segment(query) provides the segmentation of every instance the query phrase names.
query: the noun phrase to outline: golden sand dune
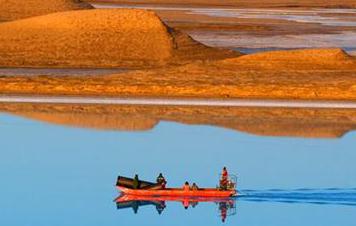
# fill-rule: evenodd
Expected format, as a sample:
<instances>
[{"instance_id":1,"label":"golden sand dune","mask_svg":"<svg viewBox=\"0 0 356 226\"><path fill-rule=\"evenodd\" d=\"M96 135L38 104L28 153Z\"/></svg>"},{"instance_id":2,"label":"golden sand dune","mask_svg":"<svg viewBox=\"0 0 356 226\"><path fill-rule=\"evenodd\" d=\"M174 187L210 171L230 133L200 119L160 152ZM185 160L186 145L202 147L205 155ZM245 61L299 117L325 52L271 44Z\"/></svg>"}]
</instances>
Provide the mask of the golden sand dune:
<instances>
[{"instance_id":1,"label":"golden sand dune","mask_svg":"<svg viewBox=\"0 0 356 226\"><path fill-rule=\"evenodd\" d=\"M0 104L0 111L9 113L32 119L55 124L62 125L97 129L135 131L150 130L161 121L170 121L193 125L209 125L221 127L259 135L274 136L313 137L332 138L340 137L349 131L356 129L356 110L350 110L315 109L247 108L209 107L204 107L134 106L114 106L92 105L61 105L41 104L37 105L29 104Z\"/></svg>"},{"instance_id":2,"label":"golden sand dune","mask_svg":"<svg viewBox=\"0 0 356 226\"><path fill-rule=\"evenodd\" d=\"M79 95L142 96L200 97L239 98L280 98L303 99L341 99L356 100L356 68L355 59L349 56L342 51L333 50L312 50L286 51L249 55L236 58L210 62L194 63L181 66L173 66L155 69L139 70L111 75L101 76L63 77L39 76L28 77L24 76L8 77L0 77L0 87L2 93L15 94Z\"/></svg>"},{"instance_id":3,"label":"golden sand dune","mask_svg":"<svg viewBox=\"0 0 356 226\"><path fill-rule=\"evenodd\" d=\"M9 21L14 20L36 16L52 13L64 11L83 9L88 9L93 7L89 4L78 0L0 0L0 21Z\"/></svg>"},{"instance_id":4,"label":"golden sand dune","mask_svg":"<svg viewBox=\"0 0 356 226\"><path fill-rule=\"evenodd\" d=\"M356 69L356 58L349 55L341 49L308 49L304 50L275 51L259 53L250 55L248 55L233 59L224 60L224 63L229 64L234 67L238 67L255 69L280 70L339 70Z\"/></svg>"},{"instance_id":5,"label":"golden sand dune","mask_svg":"<svg viewBox=\"0 0 356 226\"><path fill-rule=\"evenodd\" d=\"M170 62L179 63L190 60L222 59L228 57L237 56L238 54L228 50L218 50L206 47L192 40L188 36L172 30L163 24L156 14L145 10L123 9L107 9L103 10L88 10L63 12L0 24L0 66L5 67L89 67L93 68L104 67L121 67L130 68L156 66L164 65Z\"/></svg>"},{"instance_id":6,"label":"golden sand dune","mask_svg":"<svg viewBox=\"0 0 356 226\"><path fill-rule=\"evenodd\" d=\"M184 5L207 6L230 6L248 8L254 8L259 7L263 8L268 7L316 7L339 8L356 8L356 2L353 0L85 0L89 2L102 3L111 3L134 4L155 4L178 5Z\"/></svg>"}]
</instances>

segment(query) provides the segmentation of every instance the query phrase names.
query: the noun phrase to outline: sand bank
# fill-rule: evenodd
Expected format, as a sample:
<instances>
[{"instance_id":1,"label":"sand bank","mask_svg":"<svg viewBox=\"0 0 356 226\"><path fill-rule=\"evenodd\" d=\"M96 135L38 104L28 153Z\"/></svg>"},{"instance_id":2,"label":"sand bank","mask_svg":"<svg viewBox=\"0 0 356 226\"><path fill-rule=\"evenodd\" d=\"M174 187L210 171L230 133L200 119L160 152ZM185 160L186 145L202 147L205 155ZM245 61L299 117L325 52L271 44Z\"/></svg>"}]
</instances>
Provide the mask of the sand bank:
<instances>
[{"instance_id":1,"label":"sand bank","mask_svg":"<svg viewBox=\"0 0 356 226\"><path fill-rule=\"evenodd\" d=\"M36 16L52 13L64 11L84 9L89 9L93 7L89 4L78 0L44 0L46 1L40 0L0 0L0 21L9 21L14 20Z\"/></svg>"},{"instance_id":2,"label":"sand bank","mask_svg":"<svg viewBox=\"0 0 356 226\"><path fill-rule=\"evenodd\" d=\"M259 69L264 70L336 70L356 70L356 58L349 55L344 51L340 49L306 49L304 50L274 51L253 54L242 56L238 58L229 59L221 61L221 64L228 65L239 68L247 68L253 70Z\"/></svg>"},{"instance_id":3,"label":"sand bank","mask_svg":"<svg viewBox=\"0 0 356 226\"><path fill-rule=\"evenodd\" d=\"M238 56L239 54L232 51L212 49L192 40L189 36L173 30L162 23L160 19L155 13L144 10L122 9L87 10L63 12L0 24L0 67L54 67L101 68L110 67L133 68L155 67L170 64L181 64L187 61L221 59L228 57Z\"/></svg>"},{"instance_id":4,"label":"sand bank","mask_svg":"<svg viewBox=\"0 0 356 226\"><path fill-rule=\"evenodd\" d=\"M152 129L161 121L170 121L193 125L209 125L226 128L258 135L273 136L312 137L329 138L335 138L343 136L346 133L356 129L356 110L308 109L287 109L249 108L205 107L143 106L91 105L29 104L0 104L0 111L24 117L54 124L76 127L81 127L104 130L144 131Z\"/></svg>"},{"instance_id":5,"label":"sand bank","mask_svg":"<svg viewBox=\"0 0 356 226\"><path fill-rule=\"evenodd\" d=\"M347 55L344 51L337 49L329 49L327 50L307 50L270 52L243 56L235 58L202 63L193 63L181 66L173 66L155 69L139 70L104 76L61 77L39 76L28 77L24 76L8 77L0 77L0 88L4 94L30 94L63 95L88 95L111 96L196 97L233 98L280 98L299 99L356 100L356 59Z\"/></svg>"}]
</instances>

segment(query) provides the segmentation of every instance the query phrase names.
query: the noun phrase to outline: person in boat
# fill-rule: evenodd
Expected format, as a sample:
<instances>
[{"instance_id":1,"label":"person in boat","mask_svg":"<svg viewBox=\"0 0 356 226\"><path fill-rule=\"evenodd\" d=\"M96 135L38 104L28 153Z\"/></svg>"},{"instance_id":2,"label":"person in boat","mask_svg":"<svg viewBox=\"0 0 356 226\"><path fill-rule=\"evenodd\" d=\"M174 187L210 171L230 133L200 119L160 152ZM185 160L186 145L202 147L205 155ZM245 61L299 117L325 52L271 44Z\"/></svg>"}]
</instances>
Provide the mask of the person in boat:
<instances>
[{"instance_id":1,"label":"person in boat","mask_svg":"<svg viewBox=\"0 0 356 226\"><path fill-rule=\"evenodd\" d=\"M195 191L199 190L199 188L196 183L193 183L191 187L191 190Z\"/></svg>"},{"instance_id":2,"label":"person in boat","mask_svg":"<svg viewBox=\"0 0 356 226\"><path fill-rule=\"evenodd\" d=\"M132 186L133 186L133 189L138 189L139 187L139 179L138 174L135 174L135 175Z\"/></svg>"},{"instance_id":3,"label":"person in boat","mask_svg":"<svg viewBox=\"0 0 356 226\"><path fill-rule=\"evenodd\" d=\"M223 190L227 190L228 180L228 172L226 167L224 167L221 175L220 185L220 189Z\"/></svg>"},{"instance_id":4,"label":"person in boat","mask_svg":"<svg viewBox=\"0 0 356 226\"><path fill-rule=\"evenodd\" d=\"M162 189L165 189L166 187L167 182L162 173L160 173L156 180L157 184L160 184Z\"/></svg>"},{"instance_id":5,"label":"person in boat","mask_svg":"<svg viewBox=\"0 0 356 226\"><path fill-rule=\"evenodd\" d=\"M189 191L190 189L190 187L188 182L187 180L183 186L183 190L185 191Z\"/></svg>"}]
</instances>

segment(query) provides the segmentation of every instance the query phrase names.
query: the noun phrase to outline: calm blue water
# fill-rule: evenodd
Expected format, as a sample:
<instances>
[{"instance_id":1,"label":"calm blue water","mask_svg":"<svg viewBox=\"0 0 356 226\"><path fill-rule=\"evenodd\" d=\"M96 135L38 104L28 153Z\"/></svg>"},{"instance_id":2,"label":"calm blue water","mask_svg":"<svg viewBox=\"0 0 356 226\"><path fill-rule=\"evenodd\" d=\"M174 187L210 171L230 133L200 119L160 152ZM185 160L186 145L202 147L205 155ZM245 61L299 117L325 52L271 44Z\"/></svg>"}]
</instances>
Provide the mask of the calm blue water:
<instances>
[{"instance_id":1,"label":"calm blue water","mask_svg":"<svg viewBox=\"0 0 356 226\"><path fill-rule=\"evenodd\" d=\"M215 226L224 224L220 220L219 206L215 203L200 203L194 208L184 209L180 202L167 202L165 210L160 216L153 205L140 207L137 215L131 208L118 210L113 201L119 194L114 185L118 174L129 176L139 173L141 179L153 180L160 171L165 174L170 186L181 186L186 179L203 187L216 185L221 168L226 165L230 171L237 173L239 178L238 185L243 195L236 200L236 214L228 216L224 225L298 226L303 225L323 226L336 225L340 226L355 225L356 211L356 133L352 132L340 139L314 139L263 137L207 126L189 126L172 123L161 123L149 132L109 132L65 127L52 125L3 114L0 118L0 211L0 224L17 226L32 225L40 226L55 225L116 225L168 225L172 226L195 225Z\"/></svg>"}]
</instances>

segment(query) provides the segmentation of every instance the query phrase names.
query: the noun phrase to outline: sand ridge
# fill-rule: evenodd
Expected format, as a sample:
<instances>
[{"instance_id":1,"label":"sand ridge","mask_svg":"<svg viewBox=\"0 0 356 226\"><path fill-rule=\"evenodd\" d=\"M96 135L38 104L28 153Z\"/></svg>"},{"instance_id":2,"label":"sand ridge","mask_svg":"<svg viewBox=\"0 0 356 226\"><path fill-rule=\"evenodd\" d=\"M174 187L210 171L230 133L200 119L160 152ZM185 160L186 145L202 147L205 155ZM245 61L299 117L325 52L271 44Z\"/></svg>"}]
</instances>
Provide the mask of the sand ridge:
<instances>
[{"instance_id":1,"label":"sand ridge","mask_svg":"<svg viewBox=\"0 0 356 226\"><path fill-rule=\"evenodd\" d=\"M0 21L10 21L25 18L53 13L57 12L73 10L88 9L93 8L91 5L80 0L44 0L46 1L40 0L0 0Z\"/></svg>"},{"instance_id":2,"label":"sand ridge","mask_svg":"<svg viewBox=\"0 0 356 226\"><path fill-rule=\"evenodd\" d=\"M247 55L237 58L219 61L225 65L230 65L234 67L267 70L336 70L340 69L344 70L351 69L356 70L356 58L349 55L342 49L335 48L333 49L311 49L287 50L265 52Z\"/></svg>"},{"instance_id":3,"label":"sand ridge","mask_svg":"<svg viewBox=\"0 0 356 226\"><path fill-rule=\"evenodd\" d=\"M230 50L219 50L207 47L195 41L188 36L166 26L154 12L136 9L98 9L92 10L68 11L4 23L0 24L0 67L47 67L108 68L113 67L132 68L153 67L162 66L170 62L175 64L184 63L184 61L213 59L222 59L240 55Z\"/></svg>"},{"instance_id":4,"label":"sand ridge","mask_svg":"<svg viewBox=\"0 0 356 226\"><path fill-rule=\"evenodd\" d=\"M88 95L111 96L192 97L237 98L278 98L332 100L356 100L356 59L337 49L330 50L311 50L285 51L281 54L275 52L259 54L253 54L230 59L220 60L209 62L198 62L177 66L172 66L153 69L145 69L104 76L93 76L73 77L67 76L54 78L50 76L32 76L0 77L0 88L4 94L34 94L57 95ZM264 57L272 55L277 61L269 61ZM311 52L320 53L319 57L309 56Z\"/></svg>"}]
</instances>

